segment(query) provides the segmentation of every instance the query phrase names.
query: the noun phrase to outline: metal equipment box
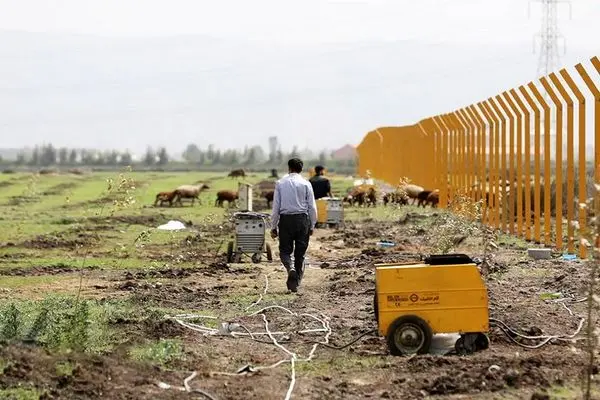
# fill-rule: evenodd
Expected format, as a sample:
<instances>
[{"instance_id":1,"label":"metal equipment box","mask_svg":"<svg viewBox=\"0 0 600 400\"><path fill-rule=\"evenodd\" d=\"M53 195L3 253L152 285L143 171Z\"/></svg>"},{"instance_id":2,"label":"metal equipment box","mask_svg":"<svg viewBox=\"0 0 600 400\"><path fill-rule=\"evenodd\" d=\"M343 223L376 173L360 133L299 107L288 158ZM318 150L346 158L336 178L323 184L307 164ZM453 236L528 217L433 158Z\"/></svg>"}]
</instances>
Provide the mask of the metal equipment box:
<instances>
[{"instance_id":1,"label":"metal equipment box","mask_svg":"<svg viewBox=\"0 0 600 400\"><path fill-rule=\"evenodd\" d=\"M342 199L336 198L321 198L316 200L317 210L317 225L322 226L338 227L343 224L344 218L344 214L343 203Z\"/></svg>"},{"instance_id":2,"label":"metal equipment box","mask_svg":"<svg viewBox=\"0 0 600 400\"><path fill-rule=\"evenodd\" d=\"M240 182L238 184L238 188L239 206L241 210L246 211L252 211L252 185Z\"/></svg>"},{"instance_id":3,"label":"metal equipment box","mask_svg":"<svg viewBox=\"0 0 600 400\"><path fill-rule=\"evenodd\" d=\"M387 338L387 343L391 354L395 355L428 353L433 334L444 333L457 333L461 335L454 346L458 354L466 354L489 347L489 340L485 334L489 328L488 293L476 263L464 254L448 254L446 255L433 255L419 263L402 264L394 263L375 265L376 288L375 292L374 307L379 333Z\"/></svg>"},{"instance_id":4,"label":"metal equipment box","mask_svg":"<svg viewBox=\"0 0 600 400\"><path fill-rule=\"evenodd\" d=\"M261 254L266 251L268 261L272 261L272 251L270 245L265 243L265 235L270 215L253 212L238 212L233 215L235 228L235 244L233 241L228 243L227 258L228 262L240 262L242 254L252 254L252 261L258 264L261 260Z\"/></svg>"}]
</instances>

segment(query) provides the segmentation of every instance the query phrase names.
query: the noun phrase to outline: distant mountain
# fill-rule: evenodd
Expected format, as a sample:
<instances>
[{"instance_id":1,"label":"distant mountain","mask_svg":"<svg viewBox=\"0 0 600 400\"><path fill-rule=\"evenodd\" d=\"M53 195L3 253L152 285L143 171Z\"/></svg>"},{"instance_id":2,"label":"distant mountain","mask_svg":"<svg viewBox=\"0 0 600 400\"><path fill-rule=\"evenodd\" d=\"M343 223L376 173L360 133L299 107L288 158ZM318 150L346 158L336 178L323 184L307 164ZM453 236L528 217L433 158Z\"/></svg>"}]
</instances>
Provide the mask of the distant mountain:
<instances>
[{"instance_id":1,"label":"distant mountain","mask_svg":"<svg viewBox=\"0 0 600 400\"><path fill-rule=\"evenodd\" d=\"M165 145L170 152L179 154L190 141L206 148L211 142L218 147L242 147L247 144L260 144L266 147L268 136L278 135L284 148L337 148L347 143L358 144L365 132L379 126L412 123L423 117L450 110L485 98L533 78L537 61L528 44L518 47L479 46L462 47L411 41L286 47L200 36L126 39L0 31L0 146L12 148L50 141L56 146L111 148L126 148L140 152L148 146ZM570 54L566 62L587 58L587 54Z\"/></svg>"}]
</instances>

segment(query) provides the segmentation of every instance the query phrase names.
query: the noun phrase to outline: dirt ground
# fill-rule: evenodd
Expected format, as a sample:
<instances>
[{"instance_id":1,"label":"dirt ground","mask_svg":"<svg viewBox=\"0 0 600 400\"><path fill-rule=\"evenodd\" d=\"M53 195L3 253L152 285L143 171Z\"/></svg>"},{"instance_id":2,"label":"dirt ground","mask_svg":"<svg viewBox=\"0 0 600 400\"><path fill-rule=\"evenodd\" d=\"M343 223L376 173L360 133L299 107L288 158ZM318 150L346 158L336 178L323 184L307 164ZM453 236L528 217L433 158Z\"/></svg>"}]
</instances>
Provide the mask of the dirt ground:
<instances>
[{"instance_id":1,"label":"dirt ground","mask_svg":"<svg viewBox=\"0 0 600 400\"><path fill-rule=\"evenodd\" d=\"M189 310L217 318L196 322L214 328L221 322L237 322L255 333L265 329L264 319L252 313L269 306L281 306L297 314L311 314L327 321L331 331L328 343L338 347L377 327L373 314L374 262L418 260L420 253L428 253L432 239L428 234L428 228L436 223L437 214L412 214L402 220L382 222L368 219L348 223L342 229L320 229L315 232L308 251L308 267L298 294L288 293L285 287L285 275L276 258L273 263L227 265L224 261L223 246L217 256L200 245L203 240L192 235L182 237L178 247L163 251L149 245L147 259L167 261L185 257L196 260L196 266L116 270L105 268L86 269L83 279L83 296L100 299L127 298L142 304L157 304L166 309ZM28 381L45 393L41 399L142 399L209 398L199 393L160 388L160 383L183 387L185 378L196 371L198 375L190 383L191 387L204 390L216 399L284 399L290 385L292 369L289 363L268 369L254 370L290 358L283 348L275 346L267 335L255 338L209 335L182 326L169 316L149 322L145 319L112 321L132 340L180 339L184 345L184 356L164 368L130 361L119 348L107 355L55 354L29 344L0 345L0 388L11 388ZM439 398L448 399L530 399L557 398L559 389L578 387L584 359L583 341L555 341L536 350L517 346L499 328L491 328L489 349L469 356L445 355L394 357L389 355L384 338L370 334L342 350L318 346L311 361L295 363L292 399L353 399L376 398L399 399ZM575 301L585 296L586 268L582 262L561 260L533 261L528 259L523 244L502 245L494 260L493 273L486 277L490 300L490 316L527 335L567 335L575 332L586 303ZM280 307L264 311L271 331L290 332L279 342L300 359L307 357L316 341L322 341L325 335L296 332L321 327L313 317L294 317ZM4 276L52 276L61 278L45 284L35 295L72 288L79 284L79 271L69 267L59 268L40 266L33 269L3 271ZM93 245L100 239L97 232L82 232L75 239L41 236L22 246L73 248L77 245ZM462 238L456 251L479 257L483 253L477 236ZM30 297L32 287L17 287L0 293L0 299ZM70 375L58 374L54 364L66 361L75 367ZM375 243L382 239L393 240L397 245L389 249L378 249ZM545 299L553 296L571 299L560 303ZM235 373L248 365L249 373ZM99 219L93 223L107 224L107 220Z\"/></svg>"}]
</instances>

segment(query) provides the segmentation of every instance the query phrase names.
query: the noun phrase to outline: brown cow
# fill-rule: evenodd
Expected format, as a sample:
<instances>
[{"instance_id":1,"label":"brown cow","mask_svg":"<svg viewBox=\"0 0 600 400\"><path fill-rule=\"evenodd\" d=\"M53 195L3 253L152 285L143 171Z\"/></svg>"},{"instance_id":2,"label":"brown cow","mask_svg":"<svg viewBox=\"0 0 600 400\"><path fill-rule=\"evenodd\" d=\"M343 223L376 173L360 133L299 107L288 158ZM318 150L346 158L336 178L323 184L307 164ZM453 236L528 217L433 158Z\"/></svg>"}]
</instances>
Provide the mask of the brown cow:
<instances>
[{"instance_id":1,"label":"brown cow","mask_svg":"<svg viewBox=\"0 0 600 400\"><path fill-rule=\"evenodd\" d=\"M417 194L418 203L417 206L422 206L425 208L427 204L429 204L428 200L427 200L432 191L428 190L424 190Z\"/></svg>"},{"instance_id":2,"label":"brown cow","mask_svg":"<svg viewBox=\"0 0 600 400\"><path fill-rule=\"evenodd\" d=\"M357 187L353 187L344 199L345 202L349 202L347 203L352 206L358 203L359 206L361 206L365 203L366 199L366 192L362 189Z\"/></svg>"},{"instance_id":3,"label":"brown cow","mask_svg":"<svg viewBox=\"0 0 600 400\"><path fill-rule=\"evenodd\" d=\"M227 175L232 178L237 177L245 177L245 171L242 169L235 169L237 170L233 170Z\"/></svg>"},{"instance_id":4,"label":"brown cow","mask_svg":"<svg viewBox=\"0 0 600 400\"><path fill-rule=\"evenodd\" d=\"M177 195L177 191L173 191L169 192L159 192L156 196L155 203L154 201L154 206L157 206L157 204L160 200L160 206L164 206L162 205L166 202L168 202L170 207L171 205L172 207L173 201Z\"/></svg>"},{"instance_id":5,"label":"brown cow","mask_svg":"<svg viewBox=\"0 0 600 400\"><path fill-rule=\"evenodd\" d=\"M369 188L365 195L367 201L366 204L367 207L371 205L374 207L376 206L377 202L377 195L376 190L372 187L370 188Z\"/></svg>"},{"instance_id":6,"label":"brown cow","mask_svg":"<svg viewBox=\"0 0 600 400\"><path fill-rule=\"evenodd\" d=\"M274 191L268 191L264 193L263 192L262 197L264 197L267 201L267 206L270 207L273 200L274 195Z\"/></svg>"},{"instance_id":7,"label":"brown cow","mask_svg":"<svg viewBox=\"0 0 600 400\"><path fill-rule=\"evenodd\" d=\"M431 206L432 208L436 208L439 202L439 191L437 190L435 190L429 194L426 200Z\"/></svg>"},{"instance_id":8,"label":"brown cow","mask_svg":"<svg viewBox=\"0 0 600 400\"><path fill-rule=\"evenodd\" d=\"M235 205L235 203L238 198L238 193L233 191L223 190L218 192L217 193L217 197L215 201L215 206L223 207L223 205L224 201L228 201L228 202L230 206L233 202Z\"/></svg>"},{"instance_id":9,"label":"brown cow","mask_svg":"<svg viewBox=\"0 0 600 400\"><path fill-rule=\"evenodd\" d=\"M394 203L402 205L407 205L408 203L408 196L405 194L397 191L395 192L386 193L383 197L383 201L385 206L389 203L395 204Z\"/></svg>"}]
</instances>

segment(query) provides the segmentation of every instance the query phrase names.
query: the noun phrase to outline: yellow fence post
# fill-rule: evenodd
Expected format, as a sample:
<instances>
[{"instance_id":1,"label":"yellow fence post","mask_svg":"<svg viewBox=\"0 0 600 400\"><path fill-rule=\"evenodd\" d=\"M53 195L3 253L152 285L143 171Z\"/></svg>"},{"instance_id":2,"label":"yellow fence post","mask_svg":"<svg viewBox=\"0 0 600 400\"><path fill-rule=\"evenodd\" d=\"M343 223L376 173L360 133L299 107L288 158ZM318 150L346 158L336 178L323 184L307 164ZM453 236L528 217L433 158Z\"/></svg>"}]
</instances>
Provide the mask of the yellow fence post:
<instances>
[{"instance_id":1,"label":"yellow fence post","mask_svg":"<svg viewBox=\"0 0 600 400\"><path fill-rule=\"evenodd\" d=\"M530 170L531 166L530 153L531 155L530 132L531 115L530 111L523 102L515 89L511 89L510 93L515 101L524 120L524 126L523 128L519 122L517 133L517 137L524 141L520 158L522 159L524 154L524 161L522 161L524 165L524 180L525 191L524 202L526 204L521 206L521 213L524 207L525 211L524 219L525 231L525 236L526 240L531 240L531 174ZM518 192L523 192L522 185ZM521 177L523 174L523 169L519 173ZM519 131L522 127L523 131Z\"/></svg>"},{"instance_id":2,"label":"yellow fence post","mask_svg":"<svg viewBox=\"0 0 600 400\"><path fill-rule=\"evenodd\" d=\"M540 140L540 126L541 122L540 115L541 114L540 109L524 86L520 86L519 90L527 102L534 112L534 181L534 239L537 243L541 243L541 181L540 183L541 175L540 168L541 170L540 151L541 147ZM526 135L530 135L530 132L525 132Z\"/></svg>"},{"instance_id":3,"label":"yellow fence post","mask_svg":"<svg viewBox=\"0 0 600 400\"><path fill-rule=\"evenodd\" d=\"M500 142L505 143L505 135L504 131L505 121L504 117L492 97L488 101L492 109L492 116L496 118L498 122L494 139L495 167L495 206L494 211L496 220L499 225L496 227L501 227L502 231L506 234L506 224L505 213L501 213L502 208L506 195L502 196L501 187L501 180L502 182L502 187L505 187L505 150L500 150ZM500 157L502 155L502 163Z\"/></svg>"},{"instance_id":4,"label":"yellow fence post","mask_svg":"<svg viewBox=\"0 0 600 400\"><path fill-rule=\"evenodd\" d=\"M490 225L491 226L497 229L499 225L499 221L496 217L496 209L497 203L495 186L495 182L497 175L497 170L495 160L495 154L496 152L494 146L495 141L494 139L498 134L498 122L493 114L490 106L489 106L486 101L479 103L481 111L488 122L489 130L488 159L488 166L489 170L488 177L486 181L484 191L488 205L488 210Z\"/></svg>"},{"instance_id":5,"label":"yellow fence post","mask_svg":"<svg viewBox=\"0 0 600 400\"><path fill-rule=\"evenodd\" d=\"M478 166L477 175L475 179L474 189L476 190L476 200L478 201L484 199L483 194L483 185L485 182L487 173L486 168L486 156L485 137L486 139L485 131L486 127L485 122L478 110L474 105L470 105L466 110L469 115L478 127L478 135L476 144L478 160L477 161ZM482 216L482 221L486 220ZM484 205L484 211L486 206Z\"/></svg>"},{"instance_id":6,"label":"yellow fence post","mask_svg":"<svg viewBox=\"0 0 600 400\"><path fill-rule=\"evenodd\" d=\"M514 117L502 96L499 95L495 98L505 114L508 118L508 129L506 129L506 121L505 124L504 137L508 131L509 138L508 143L509 152L508 163L508 182L502 182L503 203L503 211L508 224L508 231L512 234L516 233L514 224L515 218L515 194L513 189L515 185L514 168ZM502 157L504 174L505 177L507 173L506 156L506 152L507 144L505 138L502 142L503 153ZM507 183L511 185L507 188Z\"/></svg>"},{"instance_id":7,"label":"yellow fence post","mask_svg":"<svg viewBox=\"0 0 600 400\"><path fill-rule=\"evenodd\" d=\"M549 106L533 82L529 82L528 86L536 99L542 107L544 112L544 234L544 244L551 245L551 171L550 156L551 158L550 139L550 129L551 115Z\"/></svg>"},{"instance_id":8,"label":"yellow fence post","mask_svg":"<svg viewBox=\"0 0 600 400\"><path fill-rule=\"evenodd\" d=\"M447 161L448 169L448 200L447 205L452 203L454 195L454 187L455 183L454 179L455 173L455 150L454 146L455 142L454 138L455 134L455 126L450 117L446 114L441 116L445 124L448 129L448 144L447 151L448 163Z\"/></svg>"},{"instance_id":9,"label":"yellow fence post","mask_svg":"<svg viewBox=\"0 0 600 400\"><path fill-rule=\"evenodd\" d=\"M439 188L438 179L439 170L439 166L437 162L438 154L437 143L437 139L435 126L430 117L422 121L422 125L426 133L431 151L431 155L433 162L433 167L431 179L430 186L432 190Z\"/></svg>"},{"instance_id":10,"label":"yellow fence post","mask_svg":"<svg viewBox=\"0 0 600 400\"><path fill-rule=\"evenodd\" d=\"M459 151L459 139L461 127L459 122L457 121L456 117L453 113L449 113L447 116L449 122L453 128L452 141L452 148L450 154L452 158L452 186L450 198L451 204L453 204L459 185L460 156Z\"/></svg>"},{"instance_id":11,"label":"yellow fence post","mask_svg":"<svg viewBox=\"0 0 600 400\"><path fill-rule=\"evenodd\" d=\"M595 175L594 173L595 180L595 184L600 184L600 102L596 99L595 106L595 113L594 117L595 121L595 141L594 145L595 153ZM593 66L600 75L600 59L597 57L593 57L591 60ZM597 210L600 206L600 191L596 191L595 200L595 209Z\"/></svg>"},{"instance_id":12,"label":"yellow fence post","mask_svg":"<svg viewBox=\"0 0 600 400\"><path fill-rule=\"evenodd\" d=\"M465 149L466 141L466 137L469 133L469 127L463 119L461 114L456 110L453 115L458 124L459 128L458 153L459 160L458 165L458 184L461 195L465 189L466 185L466 154Z\"/></svg>"},{"instance_id":13,"label":"yellow fence post","mask_svg":"<svg viewBox=\"0 0 600 400\"><path fill-rule=\"evenodd\" d=\"M555 150L556 154L555 159L555 184L556 188L555 205L555 232L556 234L555 245L558 250L562 251L563 238L562 213L563 215L562 194L562 141L563 113L562 104L558 96L545 76L540 79L542 84L555 106L556 112L556 133Z\"/></svg>"},{"instance_id":14,"label":"yellow fence post","mask_svg":"<svg viewBox=\"0 0 600 400\"><path fill-rule=\"evenodd\" d=\"M475 196L475 192L473 188L475 173L475 149L474 144L475 132L477 128L466 111L466 107L458 111L461 117L468 127L468 132L466 148L466 169L467 167L466 176L466 182L465 186L468 195L472 201L476 201Z\"/></svg>"},{"instance_id":15,"label":"yellow fence post","mask_svg":"<svg viewBox=\"0 0 600 400\"><path fill-rule=\"evenodd\" d=\"M414 182L420 186L424 186L425 177L424 175L425 169L418 167L422 158L427 159L427 157L422 138L422 133L417 125L408 126L410 142L411 144L410 149L414 149L410 152L411 156L411 178Z\"/></svg>"},{"instance_id":16,"label":"yellow fence post","mask_svg":"<svg viewBox=\"0 0 600 400\"><path fill-rule=\"evenodd\" d=\"M573 241L574 237L574 151L574 101L567 92L564 86L560 81L555 73L551 73L549 77L567 106L567 136L566 140L567 148L567 152L566 156L567 162L567 186L566 190L567 202L567 250L569 254L574 254L574 245ZM556 159L557 169L562 167L562 162L559 168L558 154L557 150L557 161ZM562 200L562 184L561 186L560 196ZM558 178L557 180L557 188L558 186ZM560 128L557 126L557 131ZM556 146L558 147L558 140ZM560 210L562 215L562 208ZM557 118L557 124L559 124Z\"/></svg>"},{"instance_id":17,"label":"yellow fence post","mask_svg":"<svg viewBox=\"0 0 600 400\"><path fill-rule=\"evenodd\" d=\"M429 118L424 121L424 126L433 137L434 147L434 157L433 161L434 173L434 189L437 188L439 189L441 169L441 160L440 162L442 152L441 151L439 137L440 139L440 132L438 127L433 118Z\"/></svg>"},{"instance_id":18,"label":"yellow fence post","mask_svg":"<svg viewBox=\"0 0 600 400\"><path fill-rule=\"evenodd\" d=\"M441 163L440 188L440 197L439 206L442 208L447 208L448 200L448 134L449 130L442 116L438 115L433 118L434 121L440 129L440 146L441 152L440 157Z\"/></svg>"},{"instance_id":19,"label":"yellow fence post","mask_svg":"<svg viewBox=\"0 0 600 400\"><path fill-rule=\"evenodd\" d=\"M538 89L533 82L529 82L527 86L535 98L541 106L544 113L544 193L544 236L542 243L549 245L550 243L550 230L552 221L550 216L551 212L550 207L550 172L551 174L550 165L550 107ZM537 154L542 146L536 146Z\"/></svg>"},{"instance_id":20,"label":"yellow fence post","mask_svg":"<svg viewBox=\"0 0 600 400\"><path fill-rule=\"evenodd\" d=\"M559 72L577 99L578 101L578 177L578 203L585 203L587 195L586 192L586 167L586 108L585 97L568 72L564 68ZM579 232L586 227L587 222L586 213L578 211ZM584 244L579 240L579 255L582 259L587 257L587 250ZM579 69L583 68L580 63L574 68ZM568 125L573 129L572 122Z\"/></svg>"},{"instance_id":21,"label":"yellow fence post","mask_svg":"<svg viewBox=\"0 0 600 400\"><path fill-rule=\"evenodd\" d=\"M587 72L581 64L576 65L577 71L584 81L589 90L591 91L594 97L594 132L595 160L594 159L595 167L595 183L600 182L600 105L600 91ZM579 147L580 151L580 169L581 167L581 157L582 141L584 145L583 150L585 155L585 140L582 140L580 135ZM594 66L600 73L600 69L596 64L600 64L598 61ZM585 210L579 209L579 214L585 214ZM581 192L579 198L580 203L586 204L585 201L581 202ZM598 200L598 196L596 196L596 203ZM599 61L596 57L593 60ZM580 175L581 180L581 171L579 171ZM580 121L582 118L580 114Z\"/></svg>"},{"instance_id":22,"label":"yellow fence post","mask_svg":"<svg viewBox=\"0 0 600 400\"><path fill-rule=\"evenodd\" d=\"M514 120L510 121L513 126L511 128L510 160L511 169L509 174L511 183L511 202L510 206L515 210L517 223L516 236L523 236L523 191L522 168L522 116L518 107L508 91L501 94L510 108L516 120L516 126ZM514 181L515 177L514 165L515 159L516 159L516 185ZM515 141L516 143L516 157L514 149Z\"/></svg>"}]
</instances>

